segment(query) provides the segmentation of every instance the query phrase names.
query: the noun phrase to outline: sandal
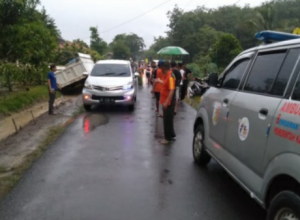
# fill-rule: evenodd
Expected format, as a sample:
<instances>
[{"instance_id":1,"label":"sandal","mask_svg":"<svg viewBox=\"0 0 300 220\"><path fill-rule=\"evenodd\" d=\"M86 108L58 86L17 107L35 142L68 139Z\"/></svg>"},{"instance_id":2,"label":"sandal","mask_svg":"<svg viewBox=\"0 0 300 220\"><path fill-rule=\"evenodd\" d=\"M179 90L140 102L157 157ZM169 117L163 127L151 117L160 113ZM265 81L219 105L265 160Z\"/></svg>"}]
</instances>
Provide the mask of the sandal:
<instances>
[{"instance_id":1,"label":"sandal","mask_svg":"<svg viewBox=\"0 0 300 220\"><path fill-rule=\"evenodd\" d=\"M165 145L169 144L170 142L166 140L162 140L161 142L160 140L160 144Z\"/></svg>"}]
</instances>

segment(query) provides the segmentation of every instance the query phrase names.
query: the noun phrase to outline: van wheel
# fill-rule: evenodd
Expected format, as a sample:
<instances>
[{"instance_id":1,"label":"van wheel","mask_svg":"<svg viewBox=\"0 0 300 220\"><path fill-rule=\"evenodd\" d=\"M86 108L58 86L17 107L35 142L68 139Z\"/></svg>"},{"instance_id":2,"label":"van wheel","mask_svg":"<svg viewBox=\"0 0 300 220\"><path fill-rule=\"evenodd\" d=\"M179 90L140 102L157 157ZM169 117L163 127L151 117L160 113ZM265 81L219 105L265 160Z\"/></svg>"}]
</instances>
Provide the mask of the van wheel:
<instances>
[{"instance_id":1,"label":"van wheel","mask_svg":"<svg viewBox=\"0 0 300 220\"><path fill-rule=\"evenodd\" d=\"M295 193L288 191L284 191L280 193L272 200L268 213L268 220L300 220L300 197Z\"/></svg>"},{"instance_id":2,"label":"van wheel","mask_svg":"<svg viewBox=\"0 0 300 220\"><path fill-rule=\"evenodd\" d=\"M211 156L205 151L204 138L204 130L202 125L199 125L196 130L194 137L193 144L193 155L195 163L202 166L206 166L211 160Z\"/></svg>"},{"instance_id":3,"label":"van wheel","mask_svg":"<svg viewBox=\"0 0 300 220\"><path fill-rule=\"evenodd\" d=\"M135 105L133 104L128 106L129 111L133 112L135 108Z\"/></svg>"},{"instance_id":4,"label":"van wheel","mask_svg":"<svg viewBox=\"0 0 300 220\"><path fill-rule=\"evenodd\" d=\"M84 109L87 111L90 111L92 106L90 105L84 105Z\"/></svg>"}]
</instances>

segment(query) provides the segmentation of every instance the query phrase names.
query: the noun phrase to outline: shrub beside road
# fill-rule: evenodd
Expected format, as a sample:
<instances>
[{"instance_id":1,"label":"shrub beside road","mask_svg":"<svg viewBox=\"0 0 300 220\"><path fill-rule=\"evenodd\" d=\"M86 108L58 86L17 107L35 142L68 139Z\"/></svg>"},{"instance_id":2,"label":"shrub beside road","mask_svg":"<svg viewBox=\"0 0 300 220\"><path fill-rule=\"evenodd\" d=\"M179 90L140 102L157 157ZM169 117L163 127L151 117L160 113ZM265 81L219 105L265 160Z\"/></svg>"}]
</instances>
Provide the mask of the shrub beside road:
<instances>
[{"instance_id":1,"label":"shrub beside road","mask_svg":"<svg viewBox=\"0 0 300 220\"><path fill-rule=\"evenodd\" d=\"M46 101L48 98L48 90L45 84L44 86L37 86L28 88L28 91L22 91L11 93L6 94L8 95L1 97L0 95L0 114L4 115L5 116L22 110L38 102Z\"/></svg>"}]
</instances>

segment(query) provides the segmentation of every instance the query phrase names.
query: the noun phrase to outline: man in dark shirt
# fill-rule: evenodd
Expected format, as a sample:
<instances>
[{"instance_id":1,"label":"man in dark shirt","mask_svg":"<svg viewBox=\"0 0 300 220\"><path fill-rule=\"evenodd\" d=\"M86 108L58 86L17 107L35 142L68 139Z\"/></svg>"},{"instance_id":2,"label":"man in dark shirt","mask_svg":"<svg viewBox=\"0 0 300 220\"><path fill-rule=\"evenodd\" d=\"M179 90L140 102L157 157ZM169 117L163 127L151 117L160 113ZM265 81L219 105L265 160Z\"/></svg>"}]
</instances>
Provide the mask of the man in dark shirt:
<instances>
[{"instance_id":1,"label":"man in dark shirt","mask_svg":"<svg viewBox=\"0 0 300 220\"><path fill-rule=\"evenodd\" d=\"M192 74L191 70L190 70L186 67L186 63L183 63L182 66L184 71L185 71L183 79L183 83L181 96L181 100L184 100L187 94L188 84L188 77Z\"/></svg>"},{"instance_id":2,"label":"man in dark shirt","mask_svg":"<svg viewBox=\"0 0 300 220\"><path fill-rule=\"evenodd\" d=\"M48 74L48 80L49 98L49 115L54 115L54 104L56 96L56 92L58 89L58 87L55 73L56 71L56 67L55 65L51 65L50 68L50 72Z\"/></svg>"},{"instance_id":3,"label":"man in dark shirt","mask_svg":"<svg viewBox=\"0 0 300 220\"><path fill-rule=\"evenodd\" d=\"M178 103L180 99L180 84L182 80L182 77L180 72L177 67L177 63L173 61L172 63L171 61L171 66L173 73L176 78L176 82L175 84L176 88L175 93L175 99L176 101L175 106L175 110L174 114L176 115L177 114L178 104Z\"/></svg>"}]
</instances>

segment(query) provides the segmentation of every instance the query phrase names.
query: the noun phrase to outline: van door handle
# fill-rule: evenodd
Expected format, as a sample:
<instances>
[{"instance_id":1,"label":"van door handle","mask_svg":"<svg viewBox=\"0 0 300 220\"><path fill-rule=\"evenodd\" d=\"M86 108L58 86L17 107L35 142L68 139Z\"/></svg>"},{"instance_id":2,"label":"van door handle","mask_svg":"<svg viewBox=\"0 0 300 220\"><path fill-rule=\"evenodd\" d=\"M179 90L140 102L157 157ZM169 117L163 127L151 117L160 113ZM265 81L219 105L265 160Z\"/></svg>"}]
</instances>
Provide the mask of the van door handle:
<instances>
[{"instance_id":1,"label":"van door handle","mask_svg":"<svg viewBox=\"0 0 300 220\"><path fill-rule=\"evenodd\" d=\"M262 109L258 112L262 115L267 116L268 114L268 109L263 109L265 108Z\"/></svg>"},{"instance_id":2,"label":"van door handle","mask_svg":"<svg viewBox=\"0 0 300 220\"><path fill-rule=\"evenodd\" d=\"M228 104L229 102L229 98L228 100L227 98L223 100L224 105L225 104Z\"/></svg>"}]
</instances>

